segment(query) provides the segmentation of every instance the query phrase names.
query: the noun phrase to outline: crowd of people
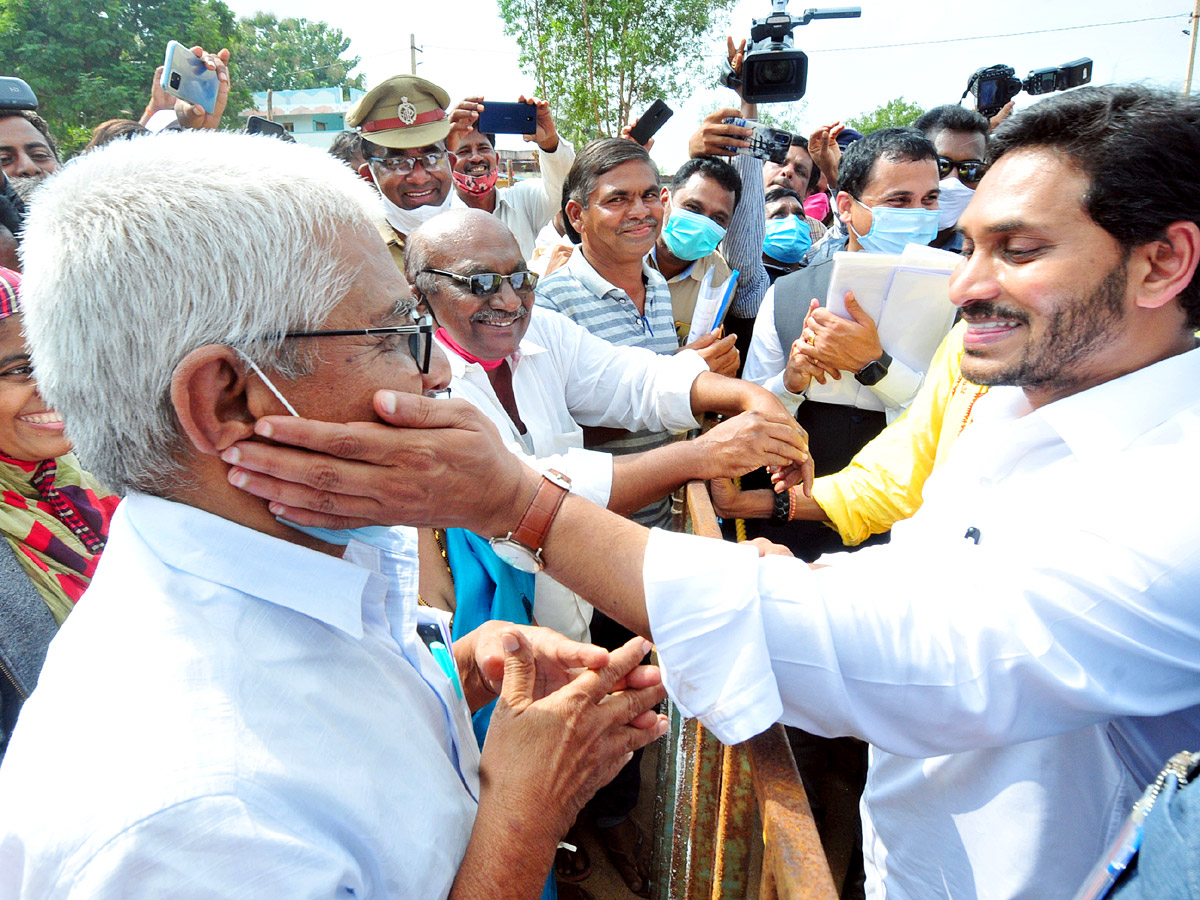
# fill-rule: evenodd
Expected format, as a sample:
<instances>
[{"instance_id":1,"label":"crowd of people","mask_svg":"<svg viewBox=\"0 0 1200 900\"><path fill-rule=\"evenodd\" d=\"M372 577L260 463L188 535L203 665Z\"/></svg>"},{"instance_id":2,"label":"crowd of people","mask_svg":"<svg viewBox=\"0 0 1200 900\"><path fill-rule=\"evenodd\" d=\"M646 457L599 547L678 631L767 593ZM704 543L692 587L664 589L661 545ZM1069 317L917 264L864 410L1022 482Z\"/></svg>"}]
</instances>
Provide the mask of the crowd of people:
<instances>
[{"instance_id":1,"label":"crowd of people","mask_svg":"<svg viewBox=\"0 0 1200 900\"><path fill-rule=\"evenodd\" d=\"M579 835L589 832L633 894L651 896L651 836L637 824L642 749L667 731L663 698L731 744L785 722L842 897L1006 898L1074 896L1168 757L1200 747L1200 561L1192 455L1200 440L1200 350L1200 101L1133 84L1080 88L993 120L957 105L936 106L910 126L861 134L836 122L794 138L783 163L746 154L757 107L742 99L703 118L670 180L629 132L575 147L558 132L548 101L531 96L540 176L501 186L496 136L477 129L486 96L461 99L412 74L385 79L356 102L328 153L269 137L222 132L230 55L192 48L221 84L212 113L153 89L143 119L102 122L85 152L64 163L46 122L30 111L0 112L0 452L3 598L0 602L0 897L587 897L592 863ZM829 302L837 262L913 250L951 263L946 327L920 335L927 359L897 346L851 291ZM1195 839L1170 850L1194 864L1157 865L1154 818L1142 867L1116 885L1117 896L1194 897ZM705 479L731 540L682 535L677 489ZM698 308L727 294L725 320L698 328ZM1167 796L1190 774L1176 762Z\"/></svg>"}]
</instances>

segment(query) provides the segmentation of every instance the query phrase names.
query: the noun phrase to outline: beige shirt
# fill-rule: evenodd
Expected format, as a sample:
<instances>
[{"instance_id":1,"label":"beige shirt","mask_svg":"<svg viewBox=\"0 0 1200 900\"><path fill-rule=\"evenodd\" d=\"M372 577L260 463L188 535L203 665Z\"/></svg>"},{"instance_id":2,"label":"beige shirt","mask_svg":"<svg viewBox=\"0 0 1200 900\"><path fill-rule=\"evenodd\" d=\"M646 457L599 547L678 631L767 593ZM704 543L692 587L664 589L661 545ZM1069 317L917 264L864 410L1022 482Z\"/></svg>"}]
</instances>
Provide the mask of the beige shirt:
<instances>
[{"instance_id":1,"label":"beige shirt","mask_svg":"<svg viewBox=\"0 0 1200 900\"><path fill-rule=\"evenodd\" d=\"M667 280L671 298L672 313L680 346L685 344L698 298L701 285L709 270L714 270L711 281L714 287L722 285L732 275L732 270L718 250L695 261L685 270L673 278ZM652 251L646 261L657 270L656 254Z\"/></svg>"}]
</instances>

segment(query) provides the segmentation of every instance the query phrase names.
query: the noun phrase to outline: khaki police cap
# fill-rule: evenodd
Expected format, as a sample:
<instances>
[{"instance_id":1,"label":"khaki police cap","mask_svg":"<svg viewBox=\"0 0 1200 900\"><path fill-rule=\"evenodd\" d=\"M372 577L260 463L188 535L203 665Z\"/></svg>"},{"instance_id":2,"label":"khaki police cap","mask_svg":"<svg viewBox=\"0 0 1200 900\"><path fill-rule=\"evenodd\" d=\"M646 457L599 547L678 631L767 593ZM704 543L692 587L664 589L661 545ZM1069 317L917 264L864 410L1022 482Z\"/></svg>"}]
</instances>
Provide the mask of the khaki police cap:
<instances>
[{"instance_id":1,"label":"khaki police cap","mask_svg":"<svg viewBox=\"0 0 1200 900\"><path fill-rule=\"evenodd\" d=\"M398 75L385 80L365 94L346 115L345 122L348 127L356 128L361 135L372 143L388 148L401 149L423 147L445 139L450 129L450 120L445 108L449 106L449 96L446 91L429 81L413 75Z\"/></svg>"}]
</instances>

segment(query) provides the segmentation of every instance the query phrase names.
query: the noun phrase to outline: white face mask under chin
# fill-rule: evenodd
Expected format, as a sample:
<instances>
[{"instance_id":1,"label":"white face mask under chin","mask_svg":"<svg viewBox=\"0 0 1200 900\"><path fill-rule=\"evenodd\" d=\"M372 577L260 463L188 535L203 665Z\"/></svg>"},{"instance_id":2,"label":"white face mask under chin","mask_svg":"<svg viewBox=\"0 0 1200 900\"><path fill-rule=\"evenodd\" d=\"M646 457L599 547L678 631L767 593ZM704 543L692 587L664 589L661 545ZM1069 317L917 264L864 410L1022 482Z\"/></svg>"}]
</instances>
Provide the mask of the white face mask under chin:
<instances>
[{"instance_id":1,"label":"white face mask under chin","mask_svg":"<svg viewBox=\"0 0 1200 900\"><path fill-rule=\"evenodd\" d=\"M401 234L407 235L435 216L451 208L452 199L455 195L455 191L450 189L442 203L435 205L424 205L411 210L403 209L394 203L380 191L380 197L382 201L386 218L390 225Z\"/></svg>"},{"instance_id":2,"label":"white face mask under chin","mask_svg":"<svg viewBox=\"0 0 1200 900\"><path fill-rule=\"evenodd\" d=\"M961 182L956 176L952 175L939 181L939 216L938 227L939 231L954 227L974 196L975 191Z\"/></svg>"},{"instance_id":3,"label":"white face mask under chin","mask_svg":"<svg viewBox=\"0 0 1200 900\"><path fill-rule=\"evenodd\" d=\"M366 526L350 529L331 529L313 526L306 526L295 523L280 517L276 517L277 521L303 533L332 545L345 546L352 539L377 546L385 546L388 542L384 540L390 529L384 526ZM264 384L281 403L291 416L299 418L299 414L258 365L239 349L238 353Z\"/></svg>"}]
</instances>

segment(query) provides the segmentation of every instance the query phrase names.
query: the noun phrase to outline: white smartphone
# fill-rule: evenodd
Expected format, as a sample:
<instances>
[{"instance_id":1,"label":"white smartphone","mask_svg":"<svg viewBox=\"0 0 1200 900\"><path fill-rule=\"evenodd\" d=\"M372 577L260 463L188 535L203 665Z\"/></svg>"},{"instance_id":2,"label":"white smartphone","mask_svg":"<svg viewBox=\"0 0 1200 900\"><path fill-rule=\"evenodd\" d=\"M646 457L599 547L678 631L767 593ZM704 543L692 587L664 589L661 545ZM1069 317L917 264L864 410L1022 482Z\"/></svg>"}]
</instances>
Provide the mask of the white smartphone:
<instances>
[{"instance_id":1,"label":"white smartphone","mask_svg":"<svg viewBox=\"0 0 1200 900\"><path fill-rule=\"evenodd\" d=\"M208 113L214 113L219 87L217 71L208 69L203 60L195 56L191 49L173 40L167 44L161 85L166 92L189 103L199 105Z\"/></svg>"}]
</instances>

